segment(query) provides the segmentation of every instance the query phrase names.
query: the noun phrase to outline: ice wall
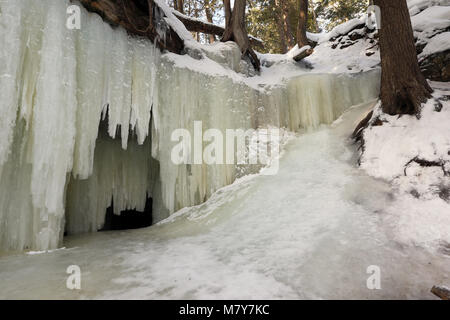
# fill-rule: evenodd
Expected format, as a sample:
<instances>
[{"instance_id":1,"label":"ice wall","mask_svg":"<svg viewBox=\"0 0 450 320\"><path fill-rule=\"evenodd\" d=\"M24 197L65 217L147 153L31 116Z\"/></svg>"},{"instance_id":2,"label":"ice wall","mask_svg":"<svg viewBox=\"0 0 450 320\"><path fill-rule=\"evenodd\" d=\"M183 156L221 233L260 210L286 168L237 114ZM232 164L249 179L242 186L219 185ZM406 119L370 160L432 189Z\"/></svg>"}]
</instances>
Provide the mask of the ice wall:
<instances>
[{"instance_id":1,"label":"ice wall","mask_svg":"<svg viewBox=\"0 0 450 320\"><path fill-rule=\"evenodd\" d=\"M379 73L375 72L357 75L302 75L276 87L256 87L236 78L207 74L180 67L146 40L129 37L122 29L113 29L98 16L82 10L82 30L70 30L66 28L68 0L8 0L0 2L0 85L2 89L0 103L0 250L47 249L60 246L64 231L71 233L94 231L102 226L106 209L113 196L116 209L143 209L147 195L153 196L154 222L183 207L198 204L206 200L217 189L233 182L238 173L235 165L174 165L171 160L171 134L175 129L186 128L193 132L194 121L202 121L204 129L215 128L225 133L225 129L266 127L270 125L295 130L332 122L349 106L377 97ZM99 132L99 124L103 116L108 124ZM203 63L185 56L193 63Z\"/></svg>"},{"instance_id":2,"label":"ice wall","mask_svg":"<svg viewBox=\"0 0 450 320\"><path fill-rule=\"evenodd\" d=\"M129 38L123 29L113 29L102 21L99 16L83 11L82 30L69 30L66 26L68 1L52 0L25 0L15 1L9 0L0 2L0 40L2 44L0 51L0 84L2 91L0 102L0 175L1 194L0 211L0 249L38 248L43 249L57 247L61 240L64 228L65 196L69 174L84 180L92 175L94 151L101 114L108 112L108 132L113 138L120 127L122 148L127 148L129 128L136 132L137 140L142 144L148 133L152 95L158 52L150 42Z\"/></svg>"}]
</instances>

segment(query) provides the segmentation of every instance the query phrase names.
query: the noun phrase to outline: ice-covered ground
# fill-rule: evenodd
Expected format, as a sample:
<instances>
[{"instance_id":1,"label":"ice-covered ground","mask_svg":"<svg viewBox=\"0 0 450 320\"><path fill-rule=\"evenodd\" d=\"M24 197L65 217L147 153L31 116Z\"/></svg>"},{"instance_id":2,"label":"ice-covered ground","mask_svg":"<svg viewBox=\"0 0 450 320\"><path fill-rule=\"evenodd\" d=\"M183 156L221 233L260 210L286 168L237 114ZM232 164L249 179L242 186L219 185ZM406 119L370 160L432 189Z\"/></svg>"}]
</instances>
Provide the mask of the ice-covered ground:
<instances>
[{"instance_id":1,"label":"ice-covered ground","mask_svg":"<svg viewBox=\"0 0 450 320\"><path fill-rule=\"evenodd\" d=\"M66 238L65 249L39 254L11 254L0 258L0 298L154 298L202 298L206 299L237 298L434 298L429 291L433 285L450 282L450 256L422 239L415 229L398 222L398 218L416 204L408 196L396 197L387 183L367 176L363 170L356 167L355 150L348 137L358 122L373 104L352 108L331 126L324 126L312 132L300 134L289 143L281 160L279 174L272 176L256 175L244 178L214 194L206 203L196 207L186 208L159 224L146 229L116 232L105 232ZM67 267L74 264L81 268L81 291L66 289ZM381 290L369 290L366 285L367 268L372 265L379 266L381 271ZM415 245L395 236L401 232L415 235ZM425 224L419 227L424 230L433 226ZM447 220L440 222L450 224L447 211Z\"/></svg>"}]
</instances>

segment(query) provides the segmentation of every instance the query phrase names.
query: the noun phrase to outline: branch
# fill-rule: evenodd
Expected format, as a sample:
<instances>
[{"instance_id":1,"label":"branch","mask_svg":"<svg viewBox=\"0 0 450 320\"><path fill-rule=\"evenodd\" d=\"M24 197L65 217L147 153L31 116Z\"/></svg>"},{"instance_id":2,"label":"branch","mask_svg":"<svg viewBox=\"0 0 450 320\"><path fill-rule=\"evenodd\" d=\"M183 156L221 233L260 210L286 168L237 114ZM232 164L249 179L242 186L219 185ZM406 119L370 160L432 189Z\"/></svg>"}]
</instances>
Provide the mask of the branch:
<instances>
[{"instance_id":1,"label":"branch","mask_svg":"<svg viewBox=\"0 0 450 320\"><path fill-rule=\"evenodd\" d=\"M431 290L432 293L443 300L450 300L450 289L446 287L442 286L433 286Z\"/></svg>"},{"instance_id":2,"label":"branch","mask_svg":"<svg viewBox=\"0 0 450 320\"><path fill-rule=\"evenodd\" d=\"M313 49L309 48L308 49L302 50L293 57L294 60L298 62L299 61L311 55L314 51Z\"/></svg>"},{"instance_id":3,"label":"branch","mask_svg":"<svg viewBox=\"0 0 450 320\"><path fill-rule=\"evenodd\" d=\"M202 32L202 33L215 35L219 37L222 37L225 31L225 28L215 25L211 23L202 21L198 19L187 16L175 10L174 9L173 13L184 25L188 31L195 32ZM262 40L252 36L249 36L250 44L254 47L263 49L264 45Z\"/></svg>"}]
</instances>

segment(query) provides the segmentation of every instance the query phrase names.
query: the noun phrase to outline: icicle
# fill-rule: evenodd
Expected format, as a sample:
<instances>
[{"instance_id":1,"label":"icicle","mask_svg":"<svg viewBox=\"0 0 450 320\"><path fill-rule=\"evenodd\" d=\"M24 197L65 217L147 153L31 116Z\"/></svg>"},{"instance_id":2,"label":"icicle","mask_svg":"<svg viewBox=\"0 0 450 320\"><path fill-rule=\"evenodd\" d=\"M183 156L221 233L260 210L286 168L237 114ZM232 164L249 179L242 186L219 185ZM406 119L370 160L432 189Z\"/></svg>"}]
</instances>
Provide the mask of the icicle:
<instances>
[{"instance_id":1,"label":"icicle","mask_svg":"<svg viewBox=\"0 0 450 320\"><path fill-rule=\"evenodd\" d=\"M113 29L98 17L82 8L82 30L70 30L65 27L70 0L0 0L0 84L2 91L0 108L0 250L47 249L61 245L65 219L68 233L95 231L103 225L106 209L114 198L115 213L128 209L143 209L148 194L153 198L153 221L158 221L181 208L202 203L218 189L231 183L242 173L235 164L207 164L175 165L171 160L171 134L176 129L185 128L194 134L194 121L201 121L204 129L214 128L224 132L228 129L245 129L273 126L296 130L333 122L347 107L376 98L378 92L379 74L375 72L357 75L305 75L292 79L286 84L258 89L224 75L210 75L178 66L170 55L162 55L150 41L131 37L121 28ZM108 125L99 133L100 119L107 114ZM225 57L236 68L238 54ZM249 167L244 172L256 172L260 167Z\"/></svg>"},{"instance_id":2,"label":"icicle","mask_svg":"<svg viewBox=\"0 0 450 320\"><path fill-rule=\"evenodd\" d=\"M17 111L18 100L18 90L17 83L20 76L21 57L23 53L23 42L21 36L23 21L23 17L22 12L15 1L2 2L1 7L0 40L2 44L0 51L0 88L2 88L2 97L0 100L0 159L0 167L4 164L8 157L14 129Z\"/></svg>"}]
</instances>

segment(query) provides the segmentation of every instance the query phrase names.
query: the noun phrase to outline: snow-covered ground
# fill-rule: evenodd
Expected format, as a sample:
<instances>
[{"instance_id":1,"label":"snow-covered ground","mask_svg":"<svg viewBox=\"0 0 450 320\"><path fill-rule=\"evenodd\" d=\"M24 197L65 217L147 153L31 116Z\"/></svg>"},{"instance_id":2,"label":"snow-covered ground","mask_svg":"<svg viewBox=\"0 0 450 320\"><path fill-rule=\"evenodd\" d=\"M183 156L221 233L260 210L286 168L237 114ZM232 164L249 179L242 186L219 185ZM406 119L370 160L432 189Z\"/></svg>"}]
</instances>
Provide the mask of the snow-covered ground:
<instances>
[{"instance_id":1,"label":"snow-covered ground","mask_svg":"<svg viewBox=\"0 0 450 320\"><path fill-rule=\"evenodd\" d=\"M181 211L170 219L150 228L131 231L109 232L67 238L65 242L66 249L35 255L22 254L5 256L0 259L0 298L127 298L163 299L168 298L220 299L247 298L415 298L434 299L429 290L433 285L448 282L450 273L450 257L440 251L432 252L419 245L413 245L398 238L397 234L415 234L409 225L391 223L416 204L405 198L398 198L387 183L370 177L355 165L355 147L348 138L353 128L372 104L353 108L331 127L325 126L314 132L299 135L289 143L280 164L280 173L275 176L250 176L220 190L204 204ZM81 289L72 291L66 288L67 267L74 264L81 267ZM381 271L381 290L369 290L366 285L368 277L367 268L372 265L379 266ZM450 217L441 223L450 224ZM429 228L426 224L421 226L424 231Z\"/></svg>"},{"instance_id":2,"label":"snow-covered ground","mask_svg":"<svg viewBox=\"0 0 450 320\"><path fill-rule=\"evenodd\" d=\"M385 115L377 104L370 125L364 132L364 151L361 157L361 167L372 176L392 182L392 187L404 203L396 209L398 213L395 223L399 225L399 230L394 237L416 244L420 242L426 242L430 245L445 246L450 250L450 105L448 99L450 95L450 83L432 83L434 99L431 99L423 106L419 120L416 116L404 115L400 117Z\"/></svg>"}]
</instances>

